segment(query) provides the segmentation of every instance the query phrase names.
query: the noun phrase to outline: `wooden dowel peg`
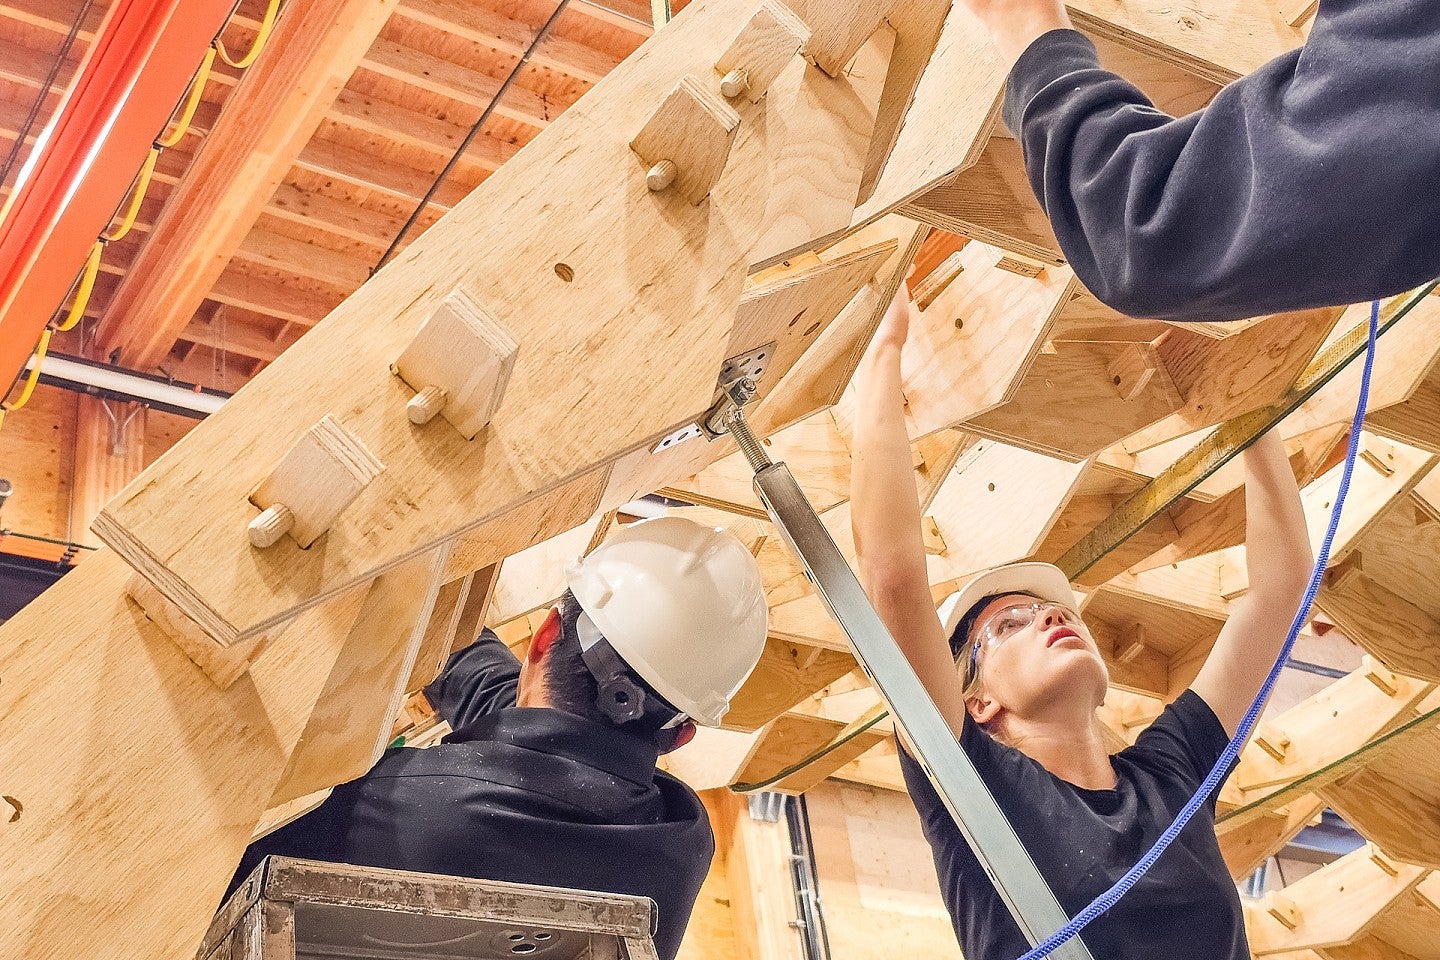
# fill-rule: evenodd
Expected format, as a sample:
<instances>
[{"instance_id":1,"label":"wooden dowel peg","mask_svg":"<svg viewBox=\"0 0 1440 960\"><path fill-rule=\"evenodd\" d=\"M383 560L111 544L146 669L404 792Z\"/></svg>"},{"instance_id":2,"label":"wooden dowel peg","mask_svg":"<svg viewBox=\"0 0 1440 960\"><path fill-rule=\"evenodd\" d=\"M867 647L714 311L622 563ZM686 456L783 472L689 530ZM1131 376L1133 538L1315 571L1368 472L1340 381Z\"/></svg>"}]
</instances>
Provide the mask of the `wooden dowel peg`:
<instances>
[{"instance_id":1,"label":"wooden dowel peg","mask_svg":"<svg viewBox=\"0 0 1440 960\"><path fill-rule=\"evenodd\" d=\"M248 538L252 546L262 549L272 546L293 527L295 520L293 512L283 503L276 503L268 507L248 524L247 531Z\"/></svg>"},{"instance_id":2,"label":"wooden dowel peg","mask_svg":"<svg viewBox=\"0 0 1440 960\"><path fill-rule=\"evenodd\" d=\"M657 192L667 189L674 182L678 169L675 163L668 159L662 159L651 167L646 176L647 187L653 192Z\"/></svg>"},{"instance_id":3,"label":"wooden dowel peg","mask_svg":"<svg viewBox=\"0 0 1440 960\"><path fill-rule=\"evenodd\" d=\"M407 416L410 421L418 425L422 425L427 423L442 412L447 402L446 392L438 386L430 385L421 390L407 404Z\"/></svg>"},{"instance_id":4,"label":"wooden dowel peg","mask_svg":"<svg viewBox=\"0 0 1440 960\"><path fill-rule=\"evenodd\" d=\"M722 95L728 99L734 99L746 93L749 88L748 72L742 68L731 69L722 79L720 87Z\"/></svg>"}]
</instances>

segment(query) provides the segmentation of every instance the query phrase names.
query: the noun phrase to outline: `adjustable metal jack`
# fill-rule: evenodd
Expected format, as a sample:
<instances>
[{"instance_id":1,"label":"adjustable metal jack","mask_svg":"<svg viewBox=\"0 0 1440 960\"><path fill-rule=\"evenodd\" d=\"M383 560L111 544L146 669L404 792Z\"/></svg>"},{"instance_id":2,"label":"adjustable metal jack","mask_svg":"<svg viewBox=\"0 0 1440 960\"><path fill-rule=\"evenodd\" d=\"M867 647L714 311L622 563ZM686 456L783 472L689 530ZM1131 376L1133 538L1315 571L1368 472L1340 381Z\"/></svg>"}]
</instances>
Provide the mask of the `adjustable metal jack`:
<instances>
[{"instance_id":1,"label":"adjustable metal jack","mask_svg":"<svg viewBox=\"0 0 1440 960\"><path fill-rule=\"evenodd\" d=\"M814 589L847 636L857 658L901 725L914 754L1025 936L1033 946L1066 924L1069 920L987 788L868 599L855 576L785 464L772 461L746 424L741 407L755 397L755 382L743 377L722 384L729 398L714 409L703 425L710 435L731 434L755 471L754 486L770 517L801 564ZM1050 954L1062 960L1094 960L1087 948L1077 936Z\"/></svg>"}]
</instances>

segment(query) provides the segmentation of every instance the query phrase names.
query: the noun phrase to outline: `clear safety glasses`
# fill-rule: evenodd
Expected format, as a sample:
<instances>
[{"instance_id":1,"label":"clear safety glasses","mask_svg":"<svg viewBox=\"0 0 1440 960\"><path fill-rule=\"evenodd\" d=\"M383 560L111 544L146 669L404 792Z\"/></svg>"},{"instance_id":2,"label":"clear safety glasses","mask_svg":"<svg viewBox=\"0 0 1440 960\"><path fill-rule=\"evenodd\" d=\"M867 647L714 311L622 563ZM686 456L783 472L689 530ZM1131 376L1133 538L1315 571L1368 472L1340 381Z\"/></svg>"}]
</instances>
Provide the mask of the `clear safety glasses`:
<instances>
[{"instance_id":1,"label":"clear safety glasses","mask_svg":"<svg viewBox=\"0 0 1440 960\"><path fill-rule=\"evenodd\" d=\"M1041 615L1053 612L1058 614L1061 623L1074 626L1082 623L1079 614L1068 606L1057 602L1039 600L1028 603L1010 605L995 611L984 621L974 628L965 677L966 684L974 681L978 674L983 654L987 655L1006 640L1027 628Z\"/></svg>"}]
</instances>

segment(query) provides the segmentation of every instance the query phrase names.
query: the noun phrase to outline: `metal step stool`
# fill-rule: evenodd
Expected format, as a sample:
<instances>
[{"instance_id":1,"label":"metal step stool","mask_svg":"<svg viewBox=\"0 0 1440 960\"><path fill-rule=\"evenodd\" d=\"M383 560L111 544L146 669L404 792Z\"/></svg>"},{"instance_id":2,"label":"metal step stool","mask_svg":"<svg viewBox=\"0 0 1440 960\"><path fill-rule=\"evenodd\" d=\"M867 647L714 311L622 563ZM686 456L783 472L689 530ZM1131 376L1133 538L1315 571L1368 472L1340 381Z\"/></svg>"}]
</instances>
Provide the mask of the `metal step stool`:
<instances>
[{"instance_id":1,"label":"metal step stool","mask_svg":"<svg viewBox=\"0 0 1440 960\"><path fill-rule=\"evenodd\" d=\"M658 960L652 938L656 911L648 898L273 857L263 862L217 913L197 955L197 960L511 960Z\"/></svg>"}]
</instances>

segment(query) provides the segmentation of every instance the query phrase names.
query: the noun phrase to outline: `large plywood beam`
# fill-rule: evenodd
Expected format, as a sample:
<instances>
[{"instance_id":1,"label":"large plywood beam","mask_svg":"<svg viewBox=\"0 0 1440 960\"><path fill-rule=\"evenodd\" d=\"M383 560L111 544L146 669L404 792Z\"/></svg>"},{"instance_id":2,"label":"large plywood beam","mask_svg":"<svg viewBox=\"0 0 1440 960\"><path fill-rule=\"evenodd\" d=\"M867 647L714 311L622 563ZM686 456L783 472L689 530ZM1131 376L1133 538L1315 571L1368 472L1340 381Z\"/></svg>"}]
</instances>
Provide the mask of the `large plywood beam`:
<instances>
[{"instance_id":1,"label":"large plywood beam","mask_svg":"<svg viewBox=\"0 0 1440 960\"><path fill-rule=\"evenodd\" d=\"M291 643L273 642L236 683L222 692L126 596L122 587L132 572L115 553L101 550L6 624L0 651L0 687L8 733L0 747L6 794L16 801L6 837L24 856L5 857L0 872L8 893L0 947L4 956L51 960L104 956L170 960L192 955L330 675L368 590L364 585L298 617L290 628Z\"/></svg>"},{"instance_id":2,"label":"large plywood beam","mask_svg":"<svg viewBox=\"0 0 1440 960\"><path fill-rule=\"evenodd\" d=\"M796 185L785 178L824 169L831 189L846 178L857 188L885 62L834 80L796 59L759 104L738 103L741 124L723 176L704 205L646 188L646 169L628 145L649 115L685 74L707 75L722 44L742 25L749 7L734 0L695 4L639 56L625 63L296 345L103 513L97 529L211 634L225 641L250 635L337 591L623 454L644 451L709 408L722 362L734 351L735 303L757 242L797 248L830 231L836 213L823 204L770 201ZM505 325L521 347L506 397L489 428L472 443L441 429L417 428L396 411L403 388L387 369L421 324L458 285ZM252 515L246 494L305 428L333 410L387 468L339 520L319 550L302 551L285 542L257 554L231 534ZM759 348L780 331L754 331Z\"/></svg>"}]
</instances>

